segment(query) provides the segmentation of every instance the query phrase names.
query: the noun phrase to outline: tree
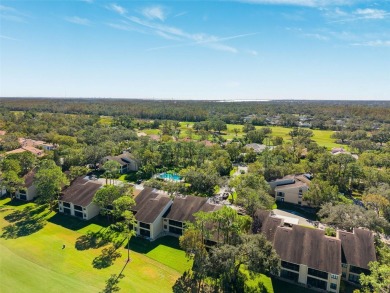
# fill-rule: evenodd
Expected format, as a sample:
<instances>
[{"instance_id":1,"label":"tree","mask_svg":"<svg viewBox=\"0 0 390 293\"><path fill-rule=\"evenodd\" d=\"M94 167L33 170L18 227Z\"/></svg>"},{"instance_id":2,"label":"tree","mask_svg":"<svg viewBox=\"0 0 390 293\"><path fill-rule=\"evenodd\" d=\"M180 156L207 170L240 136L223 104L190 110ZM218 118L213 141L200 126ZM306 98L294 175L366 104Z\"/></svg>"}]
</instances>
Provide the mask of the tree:
<instances>
[{"instance_id":1,"label":"tree","mask_svg":"<svg viewBox=\"0 0 390 293\"><path fill-rule=\"evenodd\" d=\"M378 262L369 262L370 275L360 274L360 284L363 286L364 292L387 293L390 292L390 264L381 264Z\"/></svg>"},{"instance_id":2,"label":"tree","mask_svg":"<svg viewBox=\"0 0 390 293\"><path fill-rule=\"evenodd\" d=\"M24 183L25 183L23 179L19 177L17 173L14 171L10 170L10 171L3 172L1 175L1 184L8 192L11 196L12 199L13 197L18 190L23 189Z\"/></svg>"},{"instance_id":3,"label":"tree","mask_svg":"<svg viewBox=\"0 0 390 293\"><path fill-rule=\"evenodd\" d=\"M133 228L135 226L136 222L135 216L131 209L135 205L135 201L130 195L125 195L120 197L113 201L113 215L118 219L123 219L123 232L127 235L127 239L128 243L127 244L128 256L127 261L130 261L130 240L132 236L135 236L135 232Z\"/></svg>"},{"instance_id":4,"label":"tree","mask_svg":"<svg viewBox=\"0 0 390 293\"><path fill-rule=\"evenodd\" d=\"M247 123L245 124L244 124L243 128L243 132L248 133L250 131L255 130L255 126L253 124Z\"/></svg>"},{"instance_id":5,"label":"tree","mask_svg":"<svg viewBox=\"0 0 390 293\"><path fill-rule=\"evenodd\" d=\"M111 179L113 179L119 172L121 166L120 165L117 161L109 160L103 164L103 168L105 171L104 175L106 176L106 185L107 183L107 178L109 178L110 179L110 183L112 183Z\"/></svg>"},{"instance_id":6,"label":"tree","mask_svg":"<svg viewBox=\"0 0 390 293\"><path fill-rule=\"evenodd\" d=\"M355 228L360 227L365 227L372 230L380 232L386 231L384 232L388 233L389 229L389 223L384 219L377 216L375 212L370 210L366 210L358 205L350 204L341 204L335 205L328 203L323 205L318 213L318 215L322 220L325 224L329 224L337 227L344 230L351 231Z\"/></svg>"},{"instance_id":7,"label":"tree","mask_svg":"<svg viewBox=\"0 0 390 293\"><path fill-rule=\"evenodd\" d=\"M311 181L309 189L303 196L303 200L307 201L310 205L315 206L319 206L325 203L329 202L334 203L338 201L339 194L337 186L333 186L328 183L330 182L319 180L321 179L315 179Z\"/></svg>"},{"instance_id":8,"label":"tree","mask_svg":"<svg viewBox=\"0 0 390 293\"><path fill-rule=\"evenodd\" d=\"M233 131L235 134L236 137L237 135L240 131L240 129L238 128L233 128Z\"/></svg>"},{"instance_id":9,"label":"tree","mask_svg":"<svg viewBox=\"0 0 390 293\"><path fill-rule=\"evenodd\" d=\"M94 197L93 202L97 204L101 209L101 215L107 215L108 219L112 215L119 217L124 210L126 206L130 206L132 203L132 201L123 199L116 202L116 204L114 207L114 202L118 199L123 196L129 196L132 189L127 186L105 185L97 191Z\"/></svg>"},{"instance_id":10,"label":"tree","mask_svg":"<svg viewBox=\"0 0 390 293\"><path fill-rule=\"evenodd\" d=\"M381 195L377 194L365 194L367 195L363 195L362 200L365 206L372 209L376 212L378 216L386 210L389 206L390 205L390 201L385 197Z\"/></svg>"},{"instance_id":11,"label":"tree","mask_svg":"<svg viewBox=\"0 0 390 293\"><path fill-rule=\"evenodd\" d=\"M84 166L71 166L69 172L70 170L69 177L70 181L72 181L77 178L81 176L85 175L89 172L89 168Z\"/></svg>"},{"instance_id":12,"label":"tree","mask_svg":"<svg viewBox=\"0 0 390 293\"><path fill-rule=\"evenodd\" d=\"M220 246L214 246L210 251L209 257L204 259L206 275L214 280L216 285L224 292L245 292L245 276L240 269L245 266L249 270L251 274L260 273L267 273L278 274L279 270L279 257L273 248L271 243L266 240L265 236L261 234L255 235L243 235L240 240L236 245L224 244Z\"/></svg>"},{"instance_id":13,"label":"tree","mask_svg":"<svg viewBox=\"0 0 390 293\"><path fill-rule=\"evenodd\" d=\"M230 186L235 188L237 195L237 199L236 203L244 208L250 216L253 216L255 212L258 208L267 209L271 209L274 203L274 199L268 194L269 186L263 177L252 173L248 173L236 177L231 181Z\"/></svg>"},{"instance_id":14,"label":"tree","mask_svg":"<svg viewBox=\"0 0 390 293\"><path fill-rule=\"evenodd\" d=\"M205 165L199 168L192 167L182 170L180 174L184 177L185 182L191 184L190 189L193 192L202 195L208 195L210 196L214 194L214 187L218 184L219 178L218 174L216 170L213 166Z\"/></svg>"},{"instance_id":15,"label":"tree","mask_svg":"<svg viewBox=\"0 0 390 293\"><path fill-rule=\"evenodd\" d=\"M34 184L36 187L39 198L42 202L49 203L51 208L53 208L54 201L58 199L59 194L61 190L64 186L70 184L66 176L62 171L60 167L56 165L54 161L49 160L42 161L34 178Z\"/></svg>"}]
</instances>

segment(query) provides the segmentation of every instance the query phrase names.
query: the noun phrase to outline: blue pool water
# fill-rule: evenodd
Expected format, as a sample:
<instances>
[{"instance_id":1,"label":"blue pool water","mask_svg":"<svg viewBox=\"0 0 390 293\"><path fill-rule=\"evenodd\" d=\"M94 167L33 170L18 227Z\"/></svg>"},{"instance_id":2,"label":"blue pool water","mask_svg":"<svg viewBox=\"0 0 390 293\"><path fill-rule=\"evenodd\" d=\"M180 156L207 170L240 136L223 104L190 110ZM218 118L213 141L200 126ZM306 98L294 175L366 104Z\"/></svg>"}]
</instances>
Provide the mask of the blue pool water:
<instances>
[{"instance_id":1,"label":"blue pool water","mask_svg":"<svg viewBox=\"0 0 390 293\"><path fill-rule=\"evenodd\" d=\"M159 174L159 178L166 180L176 181L180 181L181 179L182 178L178 175L176 174L164 173L166 172Z\"/></svg>"}]
</instances>

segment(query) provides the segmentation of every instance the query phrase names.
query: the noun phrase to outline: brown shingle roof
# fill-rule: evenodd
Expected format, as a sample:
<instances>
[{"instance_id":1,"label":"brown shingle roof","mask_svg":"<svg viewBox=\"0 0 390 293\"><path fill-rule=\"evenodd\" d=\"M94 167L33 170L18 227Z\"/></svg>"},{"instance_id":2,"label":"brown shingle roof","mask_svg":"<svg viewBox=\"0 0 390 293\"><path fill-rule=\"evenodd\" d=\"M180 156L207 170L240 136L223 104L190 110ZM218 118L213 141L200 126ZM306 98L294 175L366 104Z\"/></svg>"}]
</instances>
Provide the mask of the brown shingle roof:
<instances>
[{"instance_id":1,"label":"brown shingle roof","mask_svg":"<svg viewBox=\"0 0 390 293\"><path fill-rule=\"evenodd\" d=\"M169 219L182 222L189 221L194 221L194 217L193 214L199 211L208 212L217 210L221 208L221 206L211 204L207 203L207 198L192 196L187 196L183 198L179 196L175 198L171 207L168 213L165 217Z\"/></svg>"},{"instance_id":2,"label":"brown shingle roof","mask_svg":"<svg viewBox=\"0 0 390 293\"><path fill-rule=\"evenodd\" d=\"M101 183L97 181L85 179L84 177L79 177L72 182L70 186L63 191L62 195L60 200L84 207L88 206L92 201L98 189L102 187Z\"/></svg>"},{"instance_id":3,"label":"brown shingle roof","mask_svg":"<svg viewBox=\"0 0 390 293\"><path fill-rule=\"evenodd\" d=\"M137 213L135 215L136 220L145 223L153 223L160 214L164 209L171 201L170 197L160 195L152 188L147 187L139 193L135 198L136 204L132 210Z\"/></svg>"},{"instance_id":4,"label":"brown shingle roof","mask_svg":"<svg viewBox=\"0 0 390 293\"><path fill-rule=\"evenodd\" d=\"M24 187L28 188L32 186L33 184L35 174L35 170L31 170L30 172L26 174L23 178L24 178Z\"/></svg>"},{"instance_id":5,"label":"brown shingle roof","mask_svg":"<svg viewBox=\"0 0 390 293\"><path fill-rule=\"evenodd\" d=\"M261 210L257 210L254 216L254 222L253 220L254 229L254 233L259 233L259 232L263 233L266 237L268 241L273 242L277 227L281 226L283 222L283 220L279 218L270 217L270 213L269 211Z\"/></svg>"},{"instance_id":6,"label":"brown shingle roof","mask_svg":"<svg viewBox=\"0 0 390 293\"><path fill-rule=\"evenodd\" d=\"M371 261L376 261L375 249L374 244L374 237L372 232L366 230L360 229L354 229L354 233L344 232L339 231L339 237L341 241L343 262L361 268L368 269L368 263Z\"/></svg>"},{"instance_id":7,"label":"brown shingle roof","mask_svg":"<svg viewBox=\"0 0 390 293\"><path fill-rule=\"evenodd\" d=\"M281 227L277 227L274 239L274 248L282 260L298 264L304 264L311 268L322 271L338 275L341 274L341 240L334 238L326 237L323 230L308 228L294 225L292 229Z\"/></svg>"}]
</instances>

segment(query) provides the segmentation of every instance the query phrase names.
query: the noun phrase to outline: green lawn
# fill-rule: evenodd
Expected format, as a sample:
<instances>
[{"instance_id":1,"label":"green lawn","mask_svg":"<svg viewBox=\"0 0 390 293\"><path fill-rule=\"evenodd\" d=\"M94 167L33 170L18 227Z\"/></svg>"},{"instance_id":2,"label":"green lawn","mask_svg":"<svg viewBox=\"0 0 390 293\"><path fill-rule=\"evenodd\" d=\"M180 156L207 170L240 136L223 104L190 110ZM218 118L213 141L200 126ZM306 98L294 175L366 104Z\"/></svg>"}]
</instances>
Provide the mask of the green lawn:
<instances>
[{"instance_id":1,"label":"green lawn","mask_svg":"<svg viewBox=\"0 0 390 293\"><path fill-rule=\"evenodd\" d=\"M25 206L32 206L33 210L29 211L30 217L42 218L44 215L48 221L43 221L42 227L31 226L31 222L24 228L17 231L16 238L5 239L4 237L0 237L0 279L0 292L99 292L105 285L105 281L113 274L118 274L126 264L127 252L124 248L118 248L122 254L111 266L101 269L94 268L92 264L95 258L101 255L102 249L110 245L80 250L76 248L75 243L87 231L97 231L106 229L97 222L82 222L66 216L59 216L52 212L43 211L30 204L25 205L9 204L9 200L0 200L0 227L3 233L5 228L11 224L5 218L11 221L15 221L26 218ZM124 292L171 292L171 287L183 271L191 267L191 263L186 260L183 252L176 248L166 246L163 239L158 242L150 244L147 240L137 239L139 247L147 247L151 245L148 253L131 251L131 261L123 271L125 278L121 280L120 285ZM24 211L16 214L14 210ZM169 238L166 243L173 242ZM61 249L64 243L66 249Z\"/></svg>"}]
</instances>

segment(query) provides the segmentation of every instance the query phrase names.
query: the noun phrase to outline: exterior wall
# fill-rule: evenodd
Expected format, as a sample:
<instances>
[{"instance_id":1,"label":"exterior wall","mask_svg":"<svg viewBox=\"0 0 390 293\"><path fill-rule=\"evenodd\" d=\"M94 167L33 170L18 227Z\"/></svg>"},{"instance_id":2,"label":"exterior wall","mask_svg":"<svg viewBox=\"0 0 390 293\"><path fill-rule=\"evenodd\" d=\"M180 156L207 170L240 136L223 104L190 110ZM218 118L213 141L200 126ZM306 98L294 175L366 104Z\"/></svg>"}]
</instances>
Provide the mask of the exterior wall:
<instances>
[{"instance_id":1,"label":"exterior wall","mask_svg":"<svg viewBox=\"0 0 390 293\"><path fill-rule=\"evenodd\" d=\"M340 289L340 287L341 275L336 275L329 273L327 275L327 279L325 279L315 276L309 274L309 268L307 265L301 264L294 264L295 266L299 266L298 270L292 269L294 268L281 267L281 271L279 277L292 281L292 279L287 277L286 274L290 274L293 275L298 274L297 282L302 285L310 287L311 286L308 283L308 278L314 279L319 281L326 282L326 288L325 290L329 292L338 293ZM315 287L311 287L312 288L317 288ZM334 284L333 286L331 285Z\"/></svg>"},{"instance_id":2,"label":"exterior wall","mask_svg":"<svg viewBox=\"0 0 390 293\"><path fill-rule=\"evenodd\" d=\"M150 240L155 240L163 231L163 219L162 217L172 204L174 202L170 201L164 208L160 214L158 215L153 223L150 223L150 230L149 228L150 234ZM135 229L137 237L138 236L141 236L140 231L140 229L146 229L140 227L140 223L141 222L137 221L136 230Z\"/></svg>"},{"instance_id":3,"label":"exterior wall","mask_svg":"<svg viewBox=\"0 0 390 293\"><path fill-rule=\"evenodd\" d=\"M86 217L85 220L89 220L94 217L98 215L100 211L100 208L93 202L92 202L86 207L85 212Z\"/></svg>"},{"instance_id":4,"label":"exterior wall","mask_svg":"<svg viewBox=\"0 0 390 293\"><path fill-rule=\"evenodd\" d=\"M34 199L35 198L37 194L36 187L33 185L27 189L25 193L20 193L22 192L18 191L15 193L15 197L18 199L21 199L21 195L26 195L26 201L30 201Z\"/></svg>"},{"instance_id":5,"label":"exterior wall","mask_svg":"<svg viewBox=\"0 0 390 293\"><path fill-rule=\"evenodd\" d=\"M290 188L284 187L284 188L280 190L276 187L275 194L275 199L278 201L282 201L295 204L305 205L307 204L304 200L303 202L303 197L304 193L308 191L308 187L305 185L297 187L298 186L293 186ZM279 191L284 193L284 197L278 195ZM299 195L299 190L302 190L302 196Z\"/></svg>"},{"instance_id":6,"label":"exterior wall","mask_svg":"<svg viewBox=\"0 0 390 293\"><path fill-rule=\"evenodd\" d=\"M82 210L79 210L75 209L75 205L72 203L67 203L69 204L69 208L65 207L65 205L63 201L59 201L58 204L60 214L61 213L77 217L77 218L85 220L89 220L99 214L100 209L96 204L92 202L86 207L82 207ZM78 213L82 213L82 217L75 215Z\"/></svg>"},{"instance_id":7,"label":"exterior wall","mask_svg":"<svg viewBox=\"0 0 390 293\"><path fill-rule=\"evenodd\" d=\"M177 223L181 223L182 227L181 228L175 225L170 225L169 220L171 219L165 218L163 220L163 229L165 232L169 232L181 236L184 229L184 223L180 222ZM181 233L174 232L170 229L171 227L177 231L181 231Z\"/></svg>"},{"instance_id":8,"label":"exterior wall","mask_svg":"<svg viewBox=\"0 0 390 293\"><path fill-rule=\"evenodd\" d=\"M299 278L298 282L302 284L307 284L307 279L308 267L306 265L302 264L301 263L299 270Z\"/></svg>"},{"instance_id":9,"label":"exterior wall","mask_svg":"<svg viewBox=\"0 0 390 293\"><path fill-rule=\"evenodd\" d=\"M6 194L7 192L5 188L6 187L0 187L0 197Z\"/></svg>"}]
</instances>

